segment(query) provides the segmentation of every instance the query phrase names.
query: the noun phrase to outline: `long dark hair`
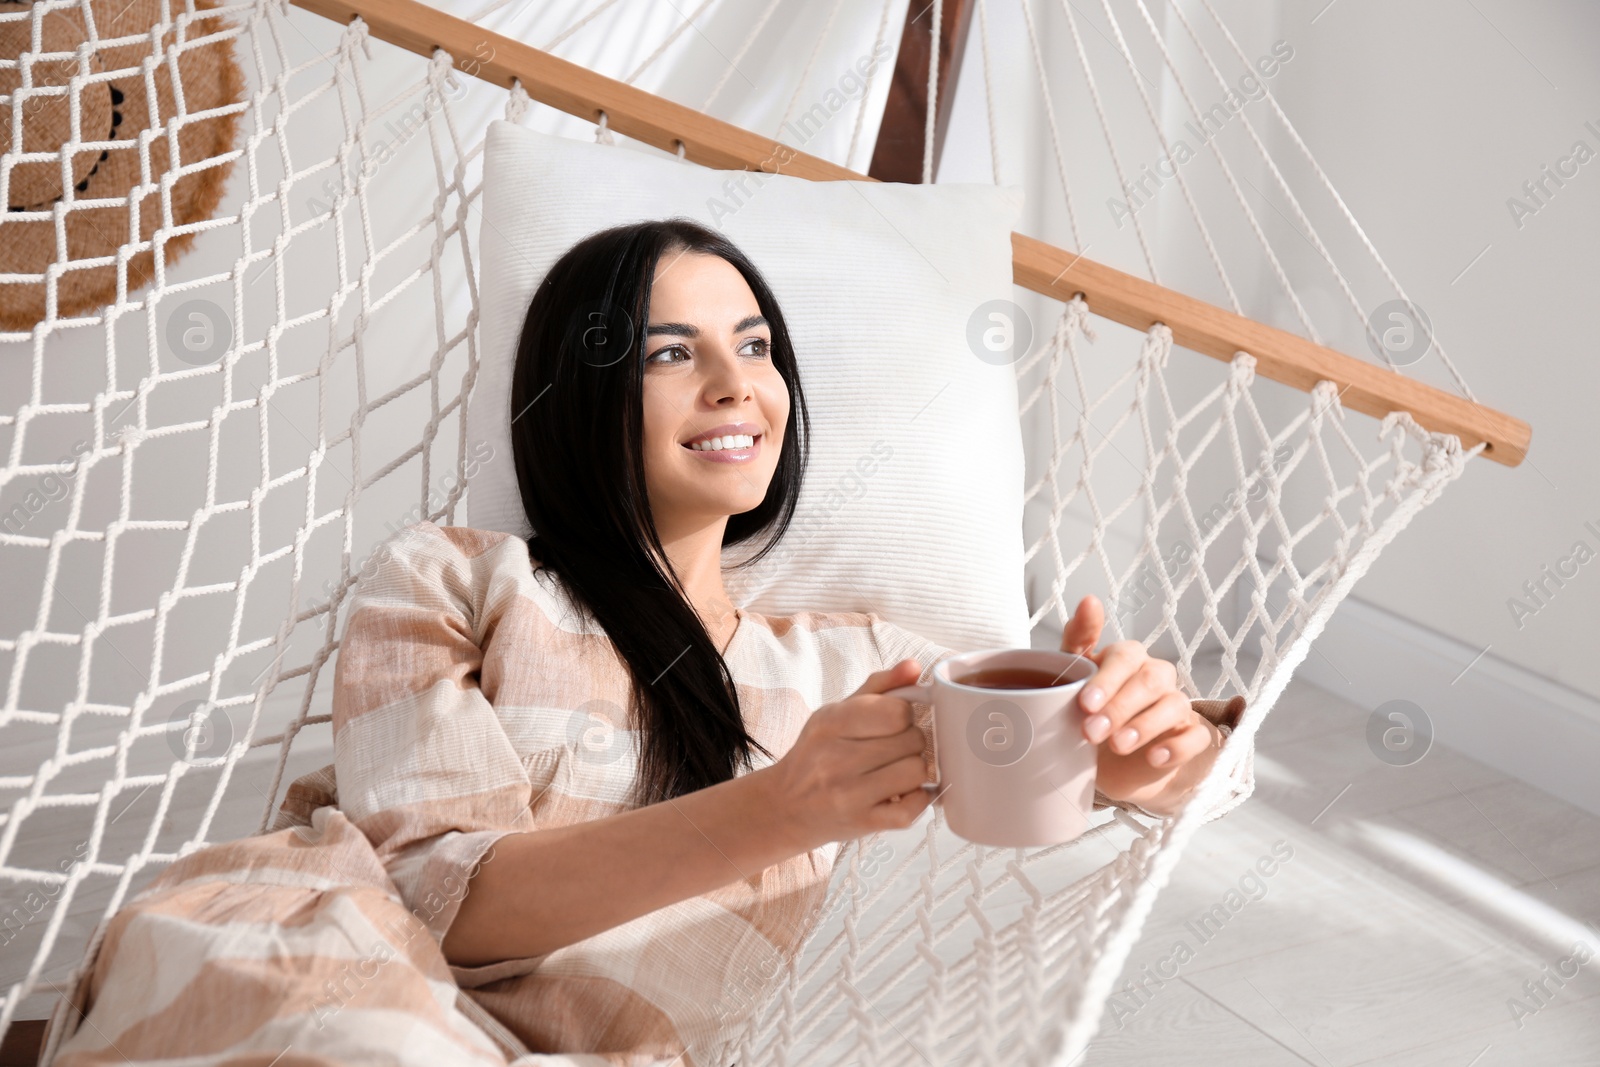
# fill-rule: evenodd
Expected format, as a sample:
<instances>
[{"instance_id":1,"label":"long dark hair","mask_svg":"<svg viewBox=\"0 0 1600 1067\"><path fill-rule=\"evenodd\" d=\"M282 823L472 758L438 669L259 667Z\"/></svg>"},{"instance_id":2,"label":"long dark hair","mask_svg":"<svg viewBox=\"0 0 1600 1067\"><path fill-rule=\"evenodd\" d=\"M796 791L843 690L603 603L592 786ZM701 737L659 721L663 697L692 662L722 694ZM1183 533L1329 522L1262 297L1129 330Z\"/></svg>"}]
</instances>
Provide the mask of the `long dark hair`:
<instances>
[{"instance_id":1,"label":"long dark hair","mask_svg":"<svg viewBox=\"0 0 1600 1067\"><path fill-rule=\"evenodd\" d=\"M741 272L771 330L770 357L788 387L791 404L775 474L759 507L729 517L722 543L731 545L767 535L767 542L739 563L744 567L772 550L793 516L808 453L809 424L792 344L775 296L755 266L727 238L688 219L676 218L621 225L592 234L569 249L550 269L531 300L519 341L508 412L515 469L527 518L536 532L528 541L532 561L560 576L569 595L599 623L630 670L633 725L641 737L636 803L649 804L733 778L740 766L749 767L753 749L772 757L746 730L732 677L667 559L649 508L644 470L642 398L651 287L659 258L682 250L719 256Z\"/></svg>"}]
</instances>

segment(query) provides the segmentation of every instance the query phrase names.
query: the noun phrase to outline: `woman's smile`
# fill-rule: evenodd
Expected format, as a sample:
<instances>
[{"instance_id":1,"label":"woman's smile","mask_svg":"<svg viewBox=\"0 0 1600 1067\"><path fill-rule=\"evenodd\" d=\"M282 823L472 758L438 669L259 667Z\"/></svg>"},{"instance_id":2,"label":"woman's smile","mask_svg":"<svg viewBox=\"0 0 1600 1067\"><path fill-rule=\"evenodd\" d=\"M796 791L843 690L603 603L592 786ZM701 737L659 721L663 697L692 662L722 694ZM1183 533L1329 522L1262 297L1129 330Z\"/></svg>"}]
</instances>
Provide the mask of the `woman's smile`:
<instances>
[{"instance_id":1,"label":"woman's smile","mask_svg":"<svg viewBox=\"0 0 1600 1067\"><path fill-rule=\"evenodd\" d=\"M753 460L759 455L764 434L758 424L747 422L719 424L681 443L683 447L693 452L699 457L708 461L724 463L745 463Z\"/></svg>"}]
</instances>

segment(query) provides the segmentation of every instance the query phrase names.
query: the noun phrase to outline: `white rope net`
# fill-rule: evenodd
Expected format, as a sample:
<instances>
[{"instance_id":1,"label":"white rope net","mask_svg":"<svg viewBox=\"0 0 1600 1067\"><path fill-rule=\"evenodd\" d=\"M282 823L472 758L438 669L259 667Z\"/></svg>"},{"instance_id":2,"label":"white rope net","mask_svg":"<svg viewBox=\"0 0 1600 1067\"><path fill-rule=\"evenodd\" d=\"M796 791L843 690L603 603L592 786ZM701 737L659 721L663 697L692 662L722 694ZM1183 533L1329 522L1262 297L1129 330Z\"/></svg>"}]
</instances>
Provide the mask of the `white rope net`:
<instances>
[{"instance_id":1,"label":"white rope net","mask_svg":"<svg viewBox=\"0 0 1600 1067\"><path fill-rule=\"evenodd\" d=\"M154 250L154 280L85 315L48 315L32 332L0 334L5 410L0 416L0 668L6 683L0 714L0 1026L46 1015L109 917L167 864L205 844L265 830L291 779L332 761L328 706L342 606L370 548L414 520L455 524L466 486L466 422L477 367L474 227L483 129L490 117L536 122L544 109L458 72L472 57L421 59L296 9L266 1L222 6L226 29L197 35L192 3L154 31L151 59L137 70L89 70L47 85L22 74L40 54L5 63L14 123L36 97L71 97L91 80L145 76L183 51L231 42L248 83L233 153L172 162L186 173L231 166L225 199L170 271L161 244L176 233L156 172L131 210L159 216L106 264ZM1197 798L1181 816L1152 824L1118 810L1067 846L990 850L955 839L936 816L914 831L862 840L844 851L825 914L796 966L751 992L757 1011L723 1051L741 1063L1071 1063L1085 1048L1141 924L1202 817L1244 800L1229 777L1325 621L1383 547L1462 470L1471 453L1404 416L1348 418L1329 382L1305 394L1253 377L1254 359L1170 361L1171 334L1160 324L1144 335L1092 319L1083 303L1035 302L1051 335L1017 366L1029 462L1029 598L1041 633L1056 632L1083 591L1103 595L1112 638L1140 637L1173 660L1192 696L1247 695L1251 707ZM1094 75L1088 47L1125 60L1121 99L1152 119L1145 144L1173 146L1110 4L1092 28L1072 5L1024 4L1003 14L980 3L975 22L994 178L1003 173L996 106L995 38L1011 29L1039 66L1022 73L1045 92L1037 116L1059 174L1071 247L1097 241L1083 193L1074 204L1065 163L1097 115L1107 153L1091 177L1117 173L1123 198L1137 188L1130 149L1106 119L1118 98ZM1285 222L1331 268L1333 248L1369 252L1383 281L1394 281L1318 169L1274 164L1250 115L1241 112L1232 147L1259 152ZM1137 0L1143 61L1166 64L1178 89L1161 104L1200 111L1179 69L1222 77L1185 12L1167 6L1161 28ZM1207 184L1197 162L1178 196L1129 217L1148 275L1179 203L1194 215L1199 254L1233 307L1242 302L1198 209ZM1261 219L1242 194L1217 136L1211 199L1241 207L1259 244L1252 267L1312 338L1320 335ZM182 107L132 146L147 163L151 142L215 114ZM551 44L603 31L616 0L588 6ZM614 76L636 78L684 39L681 27L644 58L619 54ZM1270 91L1255 109L1297 153L1305 148ZM1324 213L1295 197L1291 173L1333 197ZM1356 341L1370 332L1354 282L1333 271L1356 316ZM17 162L67 158L52 150L0 156L0 189ZM751 4L743 57L777 4ZM90 210L69 188L58 205L11 222ZM707 104L737 84L716 68L697 91ZM64 260L42 276L0 275L0 284L62 283ZM1322 238L1313 219L1346 223L1360 237ZM897 24L887 5L870 13L880 39ZM861 151L860 115L841 156ZM1075 70L1088 95L1059 88ZM1188 39L1205 61L1171 53Z\"/></svg>"}]
</instances>

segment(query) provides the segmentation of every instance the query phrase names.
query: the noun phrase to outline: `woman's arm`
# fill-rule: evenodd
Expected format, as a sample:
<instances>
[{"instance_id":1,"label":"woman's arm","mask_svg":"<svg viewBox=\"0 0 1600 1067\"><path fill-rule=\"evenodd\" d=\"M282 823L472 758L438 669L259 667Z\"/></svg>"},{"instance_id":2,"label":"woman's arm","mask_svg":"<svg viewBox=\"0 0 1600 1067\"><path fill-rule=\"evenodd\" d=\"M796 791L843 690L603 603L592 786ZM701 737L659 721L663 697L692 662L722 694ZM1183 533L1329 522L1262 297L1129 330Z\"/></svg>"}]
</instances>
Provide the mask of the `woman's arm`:
<instances>
[{"instance_id":1,"label":"woman's arm","mask_svg":"<svg viewBox=\"0 0 1600 1067\"><path fill-rule=\"evenodd\" d=\"M494 844L473 879L441 946L448 962L457 967L479 966L504 959L541 956L651 912L745 878L799 853L771 786L769 767L670 800L587 822L543 830L509 833Z\"/></svg>"},{"instance_id":2,"label":"woman's arm","mask_svg":"<svg viewBox=\"0 0 1600 1067\"><path fill-rule=\"evenodd\" d=\"M916 663L905 660L890 669L873 673L850 698L821 707L808 718L795 745L775 764L674 799L576 825L508 834L497 841L471 881L442 943L447 961L458 968L544 955L660 908L702 894L826 843L910 825L932 799L924 790L923 735L912 722L908 703L879 694L917 678Z\"/></svg>"}]
</instances>

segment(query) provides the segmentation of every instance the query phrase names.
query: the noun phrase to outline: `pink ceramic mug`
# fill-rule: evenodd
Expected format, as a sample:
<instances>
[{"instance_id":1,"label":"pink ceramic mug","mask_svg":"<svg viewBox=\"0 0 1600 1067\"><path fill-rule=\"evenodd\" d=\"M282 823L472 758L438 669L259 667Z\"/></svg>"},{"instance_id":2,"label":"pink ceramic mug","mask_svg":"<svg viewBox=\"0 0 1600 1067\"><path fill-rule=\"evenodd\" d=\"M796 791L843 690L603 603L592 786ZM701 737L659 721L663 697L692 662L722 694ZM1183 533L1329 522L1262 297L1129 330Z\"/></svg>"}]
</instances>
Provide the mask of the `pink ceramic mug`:
<instances>
[{"instance_id":1,"label":"pink ceramic mug","mask_svg":"<svg viewBox=\"0 0 1600 1067\"><path fill-rule=\"evenodd\" d=\"M931 705L939 783L929 783L952 831L971 842L988 846L1028 847L1058 844L1075 838L1088 827L1093 804L1097 749L1084 735L1076 694L1098 667L1090 660L1070 653L1044 650L1002 649L966 653L942 660L934 669L930 685L912 685L889 690L887 695ZM1016 670L1045 672L1064 683L1034 688L995 688L956 682L977 672Z\"/></svg>"}]
</instances>

